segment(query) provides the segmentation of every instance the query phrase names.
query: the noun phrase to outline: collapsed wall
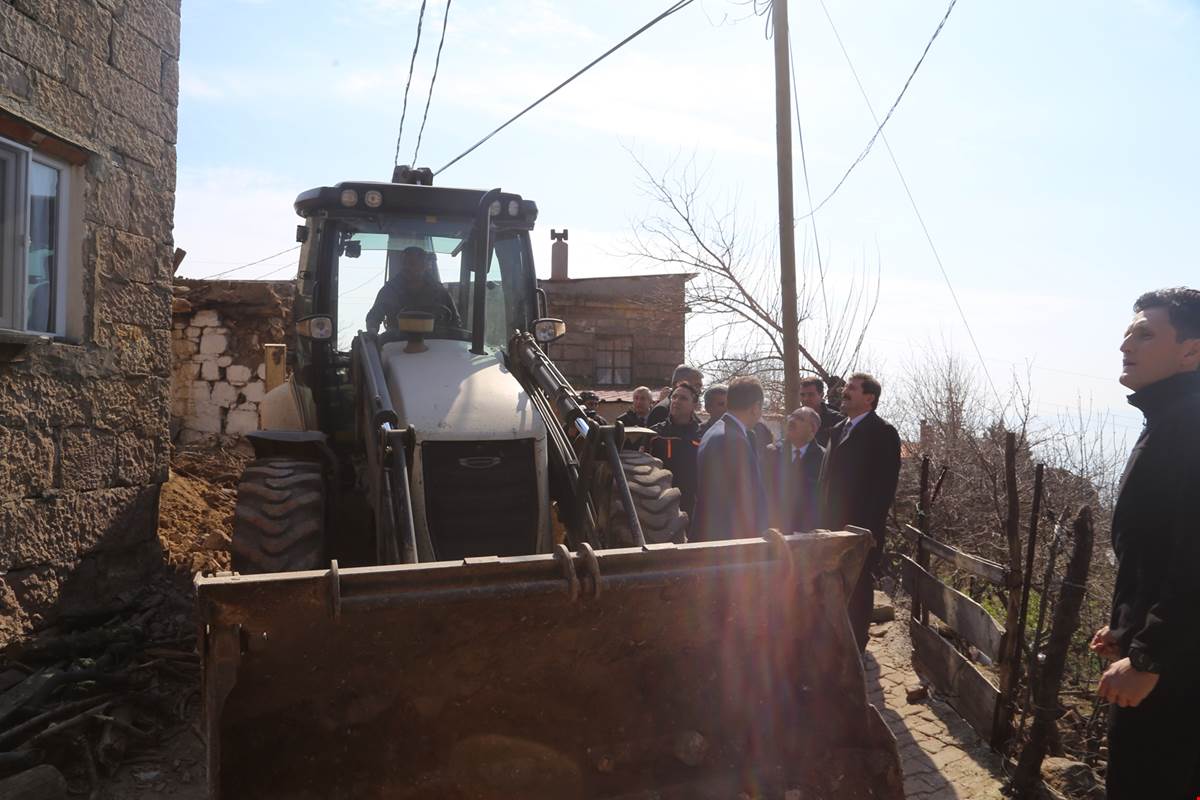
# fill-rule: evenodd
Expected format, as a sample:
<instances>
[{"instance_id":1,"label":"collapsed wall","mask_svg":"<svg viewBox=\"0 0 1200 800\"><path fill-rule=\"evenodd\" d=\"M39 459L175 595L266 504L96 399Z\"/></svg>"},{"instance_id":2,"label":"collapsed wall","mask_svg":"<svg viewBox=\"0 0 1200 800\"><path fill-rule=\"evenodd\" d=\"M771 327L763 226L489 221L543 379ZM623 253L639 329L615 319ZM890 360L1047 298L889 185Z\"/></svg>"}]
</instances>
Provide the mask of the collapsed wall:
<instances>
[{"instance_id":1,"label":"collapsed wall","mask_svg":"<svg viewBox=\"0 0 1200 800\"><path fill-rule=\"evenodd\" d=\"M172 329L173 366L171 384L171 435L181 445L212 437L232 438L260 428L259 405L266 391L266 373L263 344L284 343L289 326L294 285L290 282L177 279L174 288L175 294Z\"/></svg>"}]
</instances>

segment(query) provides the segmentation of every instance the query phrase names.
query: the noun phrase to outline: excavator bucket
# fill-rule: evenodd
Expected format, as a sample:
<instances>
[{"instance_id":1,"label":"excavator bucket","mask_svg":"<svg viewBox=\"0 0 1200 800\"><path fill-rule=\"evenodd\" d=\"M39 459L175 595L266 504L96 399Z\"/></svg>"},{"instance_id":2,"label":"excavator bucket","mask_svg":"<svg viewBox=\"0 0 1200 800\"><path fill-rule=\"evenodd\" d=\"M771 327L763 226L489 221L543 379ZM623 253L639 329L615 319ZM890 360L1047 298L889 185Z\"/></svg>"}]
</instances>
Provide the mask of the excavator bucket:
<instances>
[{"instance_id":1,"label":"excavator bucket","mask_svg":"<svg viewBox=\"0 0 1200 800\"><path fill-rule=\"evenodd\" d=\"M870 546L869 535L843 532L783 535L770 531L765 538L572 553L392 566L196 579L204 645L204 685L210 797L218 798L501 800L805 798L901 800L903 793L895 742L866 696L864 675L846 615L846 599Z\"/></svg>"}]
</instances>

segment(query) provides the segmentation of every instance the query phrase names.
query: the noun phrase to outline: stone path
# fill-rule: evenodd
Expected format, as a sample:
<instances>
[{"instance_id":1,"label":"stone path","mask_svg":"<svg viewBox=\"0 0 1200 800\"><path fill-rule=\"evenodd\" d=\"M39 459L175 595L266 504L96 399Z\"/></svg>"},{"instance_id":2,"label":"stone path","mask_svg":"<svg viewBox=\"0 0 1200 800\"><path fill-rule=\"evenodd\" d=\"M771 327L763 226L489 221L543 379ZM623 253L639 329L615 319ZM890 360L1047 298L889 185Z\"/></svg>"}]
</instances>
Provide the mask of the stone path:
<instances>
[{"instance_id":1,"label":"stone path","mask_svg":"<svg viewBox=\"0 0 1200 800\"><path fill-rule=\"evenodd\" d=\"M897 608L897 620L872 627L872 635L864 661L869 699L878 709L896 738L903 769L906 799L915 800L1003 800L1001 760L948 703L932 695L912 705L907 701L906 687L920 682L912 667L905 609Z\"/></svg>"}]
</instances>

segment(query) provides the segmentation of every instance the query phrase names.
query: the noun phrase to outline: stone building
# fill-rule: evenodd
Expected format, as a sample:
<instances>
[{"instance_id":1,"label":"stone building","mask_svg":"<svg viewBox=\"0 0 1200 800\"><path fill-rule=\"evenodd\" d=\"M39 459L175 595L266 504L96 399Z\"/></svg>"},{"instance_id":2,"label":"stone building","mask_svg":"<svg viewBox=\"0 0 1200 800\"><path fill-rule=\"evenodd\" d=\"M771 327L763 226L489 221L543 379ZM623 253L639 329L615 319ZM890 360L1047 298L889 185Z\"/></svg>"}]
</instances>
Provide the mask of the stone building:
<instances>
[{"instance_id":1,"label":"stone building","mask_svg":"<svg viewBox=\"0 0 1200 800\"><path fill-rule=\"evenodd\" d=\"M576 388L614 389L641 385L662 386L669 382L673 369L684 361L686 308L684 288L691 275L683 273L594 278L569 278L564 259L555 259L553 278L538 282L546 294L549 314L567 322L567 334L549 347L549 353L558 367Z\"/></svg>"},{"instance_id":2,"label":"stone building","mask_svg":"<svg viewBox=\"0 0 1200 800\"><path fill-rule=\"evenodd\" d=\"M59 612L113 607L158 555L156 521L160 484L167 478L171 326L172 225L175 181L179 35L179 0L8 0L0 3L0 454L0 645L22 629L44 623Z\"/></svg>"},{"instance_id":3,"label":"stone building","mask_svg":"<svg viewBox=\"0 0 1200 800\"><path fill-rule=\"evenodd\" d=\"M211 437L235 437L260 428L259 404L267 391L263 344L285 342L290 323L295 284L289 281L176 280L172 333L174 358L171 386L171 427L173 438L184 444Z\"/></svg>"}]
</instances>

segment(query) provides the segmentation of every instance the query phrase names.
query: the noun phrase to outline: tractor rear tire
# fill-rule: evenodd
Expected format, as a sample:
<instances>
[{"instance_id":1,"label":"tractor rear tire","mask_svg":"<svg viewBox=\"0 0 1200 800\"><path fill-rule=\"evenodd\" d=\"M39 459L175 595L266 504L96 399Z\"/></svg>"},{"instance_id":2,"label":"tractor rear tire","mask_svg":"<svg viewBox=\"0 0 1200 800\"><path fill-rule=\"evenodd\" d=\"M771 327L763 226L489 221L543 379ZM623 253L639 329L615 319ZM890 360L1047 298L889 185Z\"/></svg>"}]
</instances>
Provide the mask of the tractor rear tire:
<instances>
[{"instance_id":1,"label":"tractor rear tire","mask_svg":"<svg viewBox=\"0 0 1200 800\"><path fill-rule=\"evenodd\" d=\"M231 550L232 569L244 575L317 569L324 563L325 544L326 487L321 462L272 457L254 460L245 470L239 485Z\"/></svg>"},{"instance_id":2,"label":"tractor rear tire","mask_svg":"<svg viewBox=\"0 0 1200 800\"><path fill-rule=\"evenodd\" d=\"M622 466L647 544L685 542L689 516L680 510L681 490L672 486L673 476L660 459L640 451L622 451L620 455ZM620 494L614 483L609 514L609 540L618 546L633 546L634 540Z\"/></svg>"}]
</instances>

